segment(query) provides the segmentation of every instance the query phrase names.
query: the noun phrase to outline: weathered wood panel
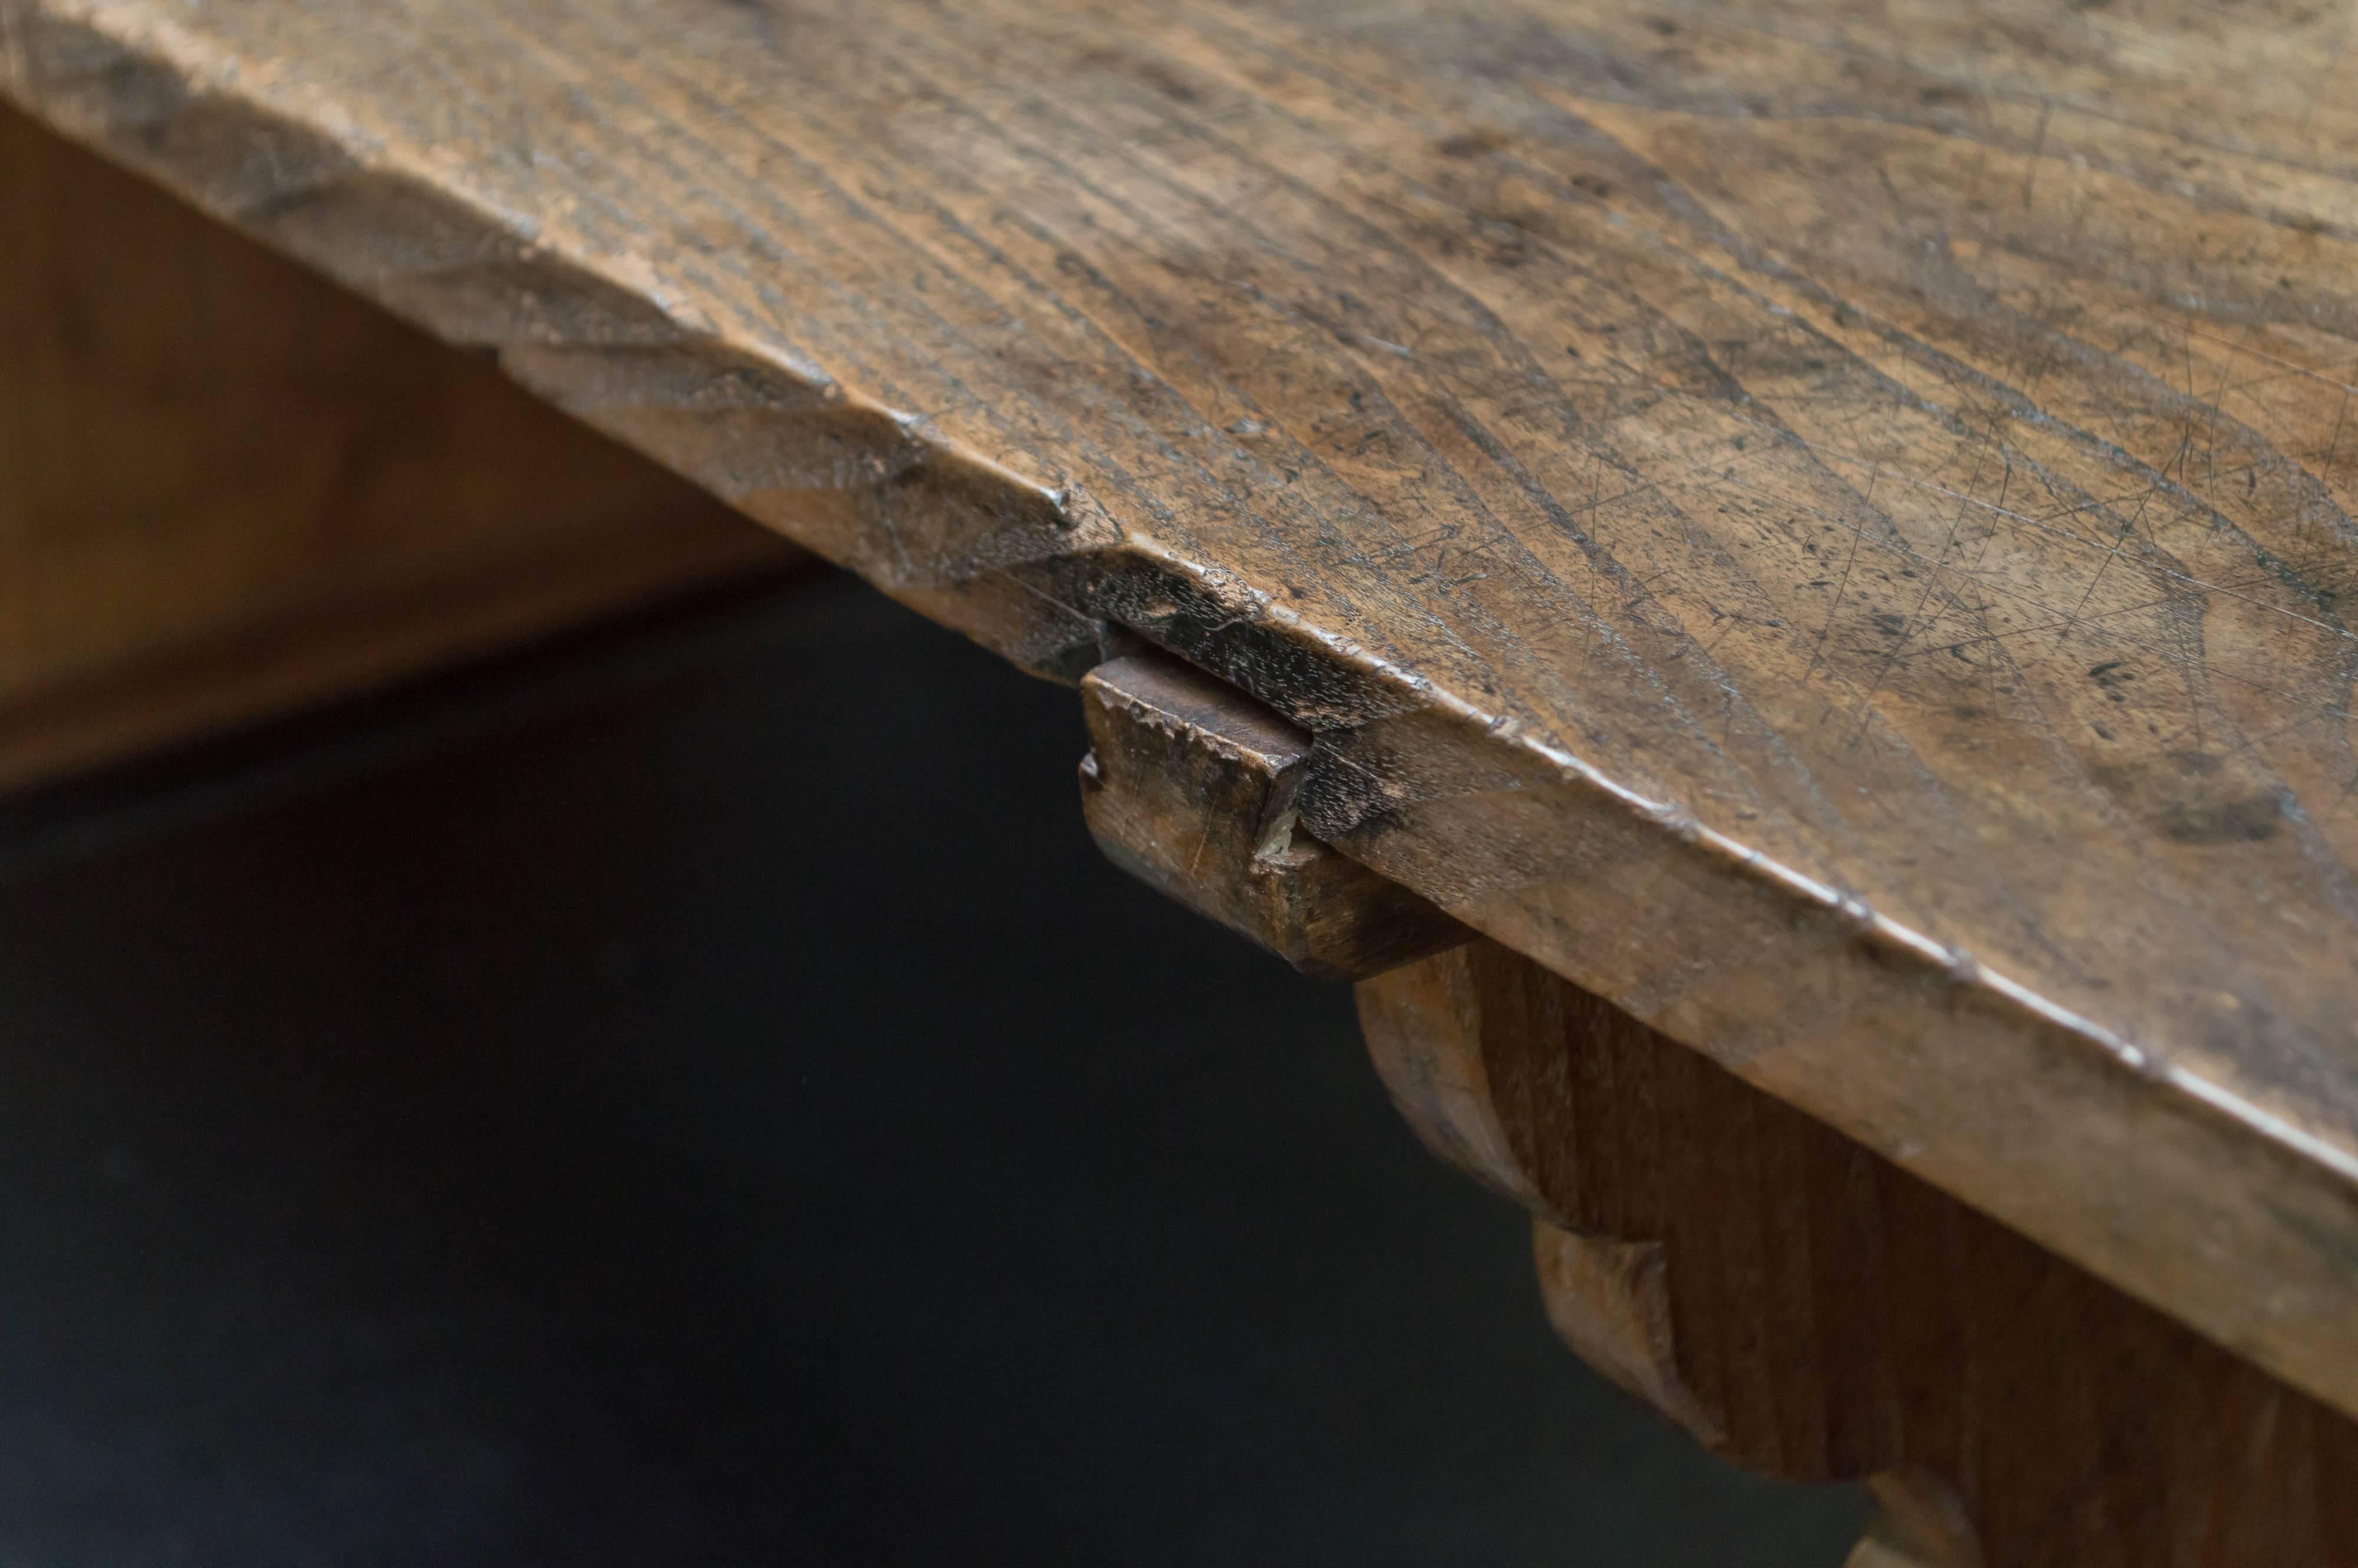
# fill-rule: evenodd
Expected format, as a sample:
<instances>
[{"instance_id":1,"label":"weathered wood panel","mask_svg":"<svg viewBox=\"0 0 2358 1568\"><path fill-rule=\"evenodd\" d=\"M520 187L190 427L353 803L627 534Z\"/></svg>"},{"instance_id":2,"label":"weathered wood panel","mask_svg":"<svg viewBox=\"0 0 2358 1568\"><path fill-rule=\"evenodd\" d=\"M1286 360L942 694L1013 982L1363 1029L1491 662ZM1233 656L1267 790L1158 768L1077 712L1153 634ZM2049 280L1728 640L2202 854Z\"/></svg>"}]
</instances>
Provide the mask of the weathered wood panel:
<instances>
[{"instance_id":1,"label":"weathered wood panel","mask_svg":"<svg viewBox=\"0 0 2358 1568\"><path fill-rule=\"evenodd\" d=\"M0 82L36 112L456 341L492 347L525 384L1034 670L1077 678L1113 620L1240 686L1317 737L1302 811L1315 836L2346 1410L2358 1410L2358 1108L2348 585L2358 443L2343 418L2358 351L2353 100L2340 9L2285 4L1649 4L921 0L0 0Z\"/></svg>"},{"instance_id":2,"label":"weathered wood panel","mask_svg":"<svg viewBox=\"0 0 2358 1568\"><path fill-rule=\"evenodd\" d=\"M525 396L490 363L456 353L11 112L0 109L0 788L395 677L633 601L784 566L792 549L664 471Z\"/></svg>"}]
</instances>

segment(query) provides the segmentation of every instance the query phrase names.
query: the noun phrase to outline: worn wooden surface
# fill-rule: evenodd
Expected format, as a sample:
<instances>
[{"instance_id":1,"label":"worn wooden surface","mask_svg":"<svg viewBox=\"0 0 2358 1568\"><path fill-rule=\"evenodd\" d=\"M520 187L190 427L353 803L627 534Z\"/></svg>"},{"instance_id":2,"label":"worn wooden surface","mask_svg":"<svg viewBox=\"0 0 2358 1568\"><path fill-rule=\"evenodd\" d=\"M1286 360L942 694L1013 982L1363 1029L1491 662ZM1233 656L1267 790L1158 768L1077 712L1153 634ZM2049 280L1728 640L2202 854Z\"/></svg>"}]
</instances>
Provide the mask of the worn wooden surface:
<instances>
[{"instance_id":1,"label":"worn wooden surface","mask_svg":"<svg viewBox=\"0 0 2358 1568\"><path fill-rule=\"evenodd\" d=\"M526 397L488 363L460 355L27 121L0 108L0 789L505 644L606 609L782 566L794 552L675 478Z\"/></svg>"},{"instance_id":2,"label":"worn wooden surface","mask_svg":"<svg viewBox=\"0 0 2358 1568\"><path fill-rule=\"evenodd\" d=\"M1114 621L1229 679L1316 736L1302 819L1317 837L2342 1408L2358 1411L2358 1103L2348 572L2358 435L2344 428L2358 321L2345 9L2288 3L1595 0L1175 0L1170 4L886 0L0 0L0 92L453 341L491 347L526 384L1034 670L1076 679Z\"/></svg>"},{"instance_id":3,"label":"worn wooden surface","mask_svg":"<svg viewBox=\"0 0 2358 1568\"><path fill-rule=\"evenodd\" d=\"M1151 885L1272 951L1314 978L1341 979L1373 975L1468 939L1472 934L1423 899L1314 839L1301 828L1297 795L1308 774L1313 738L1236 691L1169 656L1149 651L1108 661L1083 677L1080 695L1091 748L1080 765L1083 809L1091 832L1109 858Z\"/></svg>"},{"instance_id":4,"label":"worn wooden surface","mask_svg":"<svg viewBox=\"0 0 2358 1568\"><path fill-rule=\"evenodd\" d=\"M1533 1210L1537 1263L1552 1317L1586 1359L1725 1454L1796 1479L1877 1478L1893 1499L1886 1536L1854 1561L1964 1568L2333 1568L2358 1562L2358 1426L1518 956L1483 941L1362 983L1358 993L1373 1056L1401 1109L1434 1150Z\"/></svg>"}]
</instances>

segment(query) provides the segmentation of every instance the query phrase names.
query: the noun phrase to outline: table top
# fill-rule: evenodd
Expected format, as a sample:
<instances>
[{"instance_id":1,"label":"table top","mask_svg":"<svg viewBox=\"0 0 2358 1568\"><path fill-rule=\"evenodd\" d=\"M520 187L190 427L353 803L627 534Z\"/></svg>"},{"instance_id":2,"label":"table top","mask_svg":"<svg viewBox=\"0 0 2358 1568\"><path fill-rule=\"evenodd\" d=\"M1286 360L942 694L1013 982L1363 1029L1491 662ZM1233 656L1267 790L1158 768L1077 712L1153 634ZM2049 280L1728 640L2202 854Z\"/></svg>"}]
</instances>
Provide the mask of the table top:
<instances>
[{"instance_id":1,"label":"table top","mask_svg":"<svg viewBox=\"0 0 2358 1568\"><path fill-rule=\"evenodd\" d=\"M523 383L1035 672L1073 679L1127 626L1276 706L1318 736L1303 822L1347 852L2331 1402L2358 1413L2358 758L2351 741L2352 372L2358 367L2358 117L2342 8L2299 4L1533 0L1176 0L1158 5L1069 0L0 0L0 92L449 340L491 347Z\"/></svg>"}]
</instances>

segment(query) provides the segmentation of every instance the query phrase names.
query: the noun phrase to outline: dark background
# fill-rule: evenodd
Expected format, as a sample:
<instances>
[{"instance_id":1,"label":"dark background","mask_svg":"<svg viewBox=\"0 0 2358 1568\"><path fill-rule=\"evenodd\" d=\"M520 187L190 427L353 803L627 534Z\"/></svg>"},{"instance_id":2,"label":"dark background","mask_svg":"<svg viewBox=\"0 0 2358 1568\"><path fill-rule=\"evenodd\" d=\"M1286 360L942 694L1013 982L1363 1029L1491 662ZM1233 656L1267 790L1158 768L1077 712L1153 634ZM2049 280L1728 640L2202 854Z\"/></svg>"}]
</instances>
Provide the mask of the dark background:
<instances>
[{"instance_id":1,"label":"dark background","mask_svg":"<svg viewBox=\"0 0 2358 1568\"><path fill-rule=\"evenodd\" d=\"M1077 704L839 579L677 608L365 703L0 806L0 1564L1513 1564L1834 1568L1866 1511L1850 1491L1779 1487L1716 1463L1585 1372L1541 1319L1520 1215L1432 1162L1392 1113L1360 1050L1347 991L1312 985L1105 866L1079 826Z\"/></svg>"}]
</instances>

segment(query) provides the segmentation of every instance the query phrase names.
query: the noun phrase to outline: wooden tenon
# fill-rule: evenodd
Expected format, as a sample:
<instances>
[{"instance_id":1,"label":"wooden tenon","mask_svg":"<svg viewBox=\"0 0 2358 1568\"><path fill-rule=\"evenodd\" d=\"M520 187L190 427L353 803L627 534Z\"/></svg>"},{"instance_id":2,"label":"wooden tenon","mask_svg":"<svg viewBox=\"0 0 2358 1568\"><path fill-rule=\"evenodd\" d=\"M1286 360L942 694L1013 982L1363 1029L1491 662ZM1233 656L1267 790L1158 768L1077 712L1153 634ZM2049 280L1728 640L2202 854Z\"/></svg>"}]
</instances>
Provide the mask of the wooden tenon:
<instances>
[{"instance_id":1,"label":"wooden tenon","mask_svg":"<svg viewBox=\"0 0 2358 1568\"><path fill-rule=\"evenodd\" d=\"M1147 648L1234 692L1278 745L1221 785L1253 818L1203 825L1206 842L1263 844L1276 791L1300 852L1356 864L1484 938L1366 984L1385 1060L1444 1083L1512 1059L1612 1079L1485 1111L1476 1087L1416 1119L1541 1214L1558 1321L1612 1371L1736 1454L1812 1472L1892 1469L1893 1525L1866 1553L1983 1553L1989 1563L2350 1561L2350 1530L2327 1506L2358 1395L2358 764L2349 721L2358 645L2342 608L2357 557L2358 94L2339 7L2189 0L1690 0L1379 5L1358 0L0 0L0 95L451 342L488 351L524 385L1033 671L1066 681ZM1347 969L1328 931L1294 891L1272 904L1299 957ZM2050 1423L2051 1466L1990 1436L2011 1420ZM2142 1409L2162 1435L2115 1441L2116 1412Z\"/></svg>"},{"instance_id":2,"label":"wooden tenon","mask_svg":"<svg viewBox=\"0 0 2358 1568\"><path fill-rule=\"evenodd\" d=\"M1315 978L1349 979L1376 975L1471 938L1472 933L1415 894L1303 833L1298 792L1308 775L1314 743L1306 733L1236 696L1233 689L1165 655L1121 657L1097 666L1080 683L1091 748L1080 764L1084 809L1089 827L1111 859L1152 885L1255 940Z\"/></svg>"}]
</instances>

